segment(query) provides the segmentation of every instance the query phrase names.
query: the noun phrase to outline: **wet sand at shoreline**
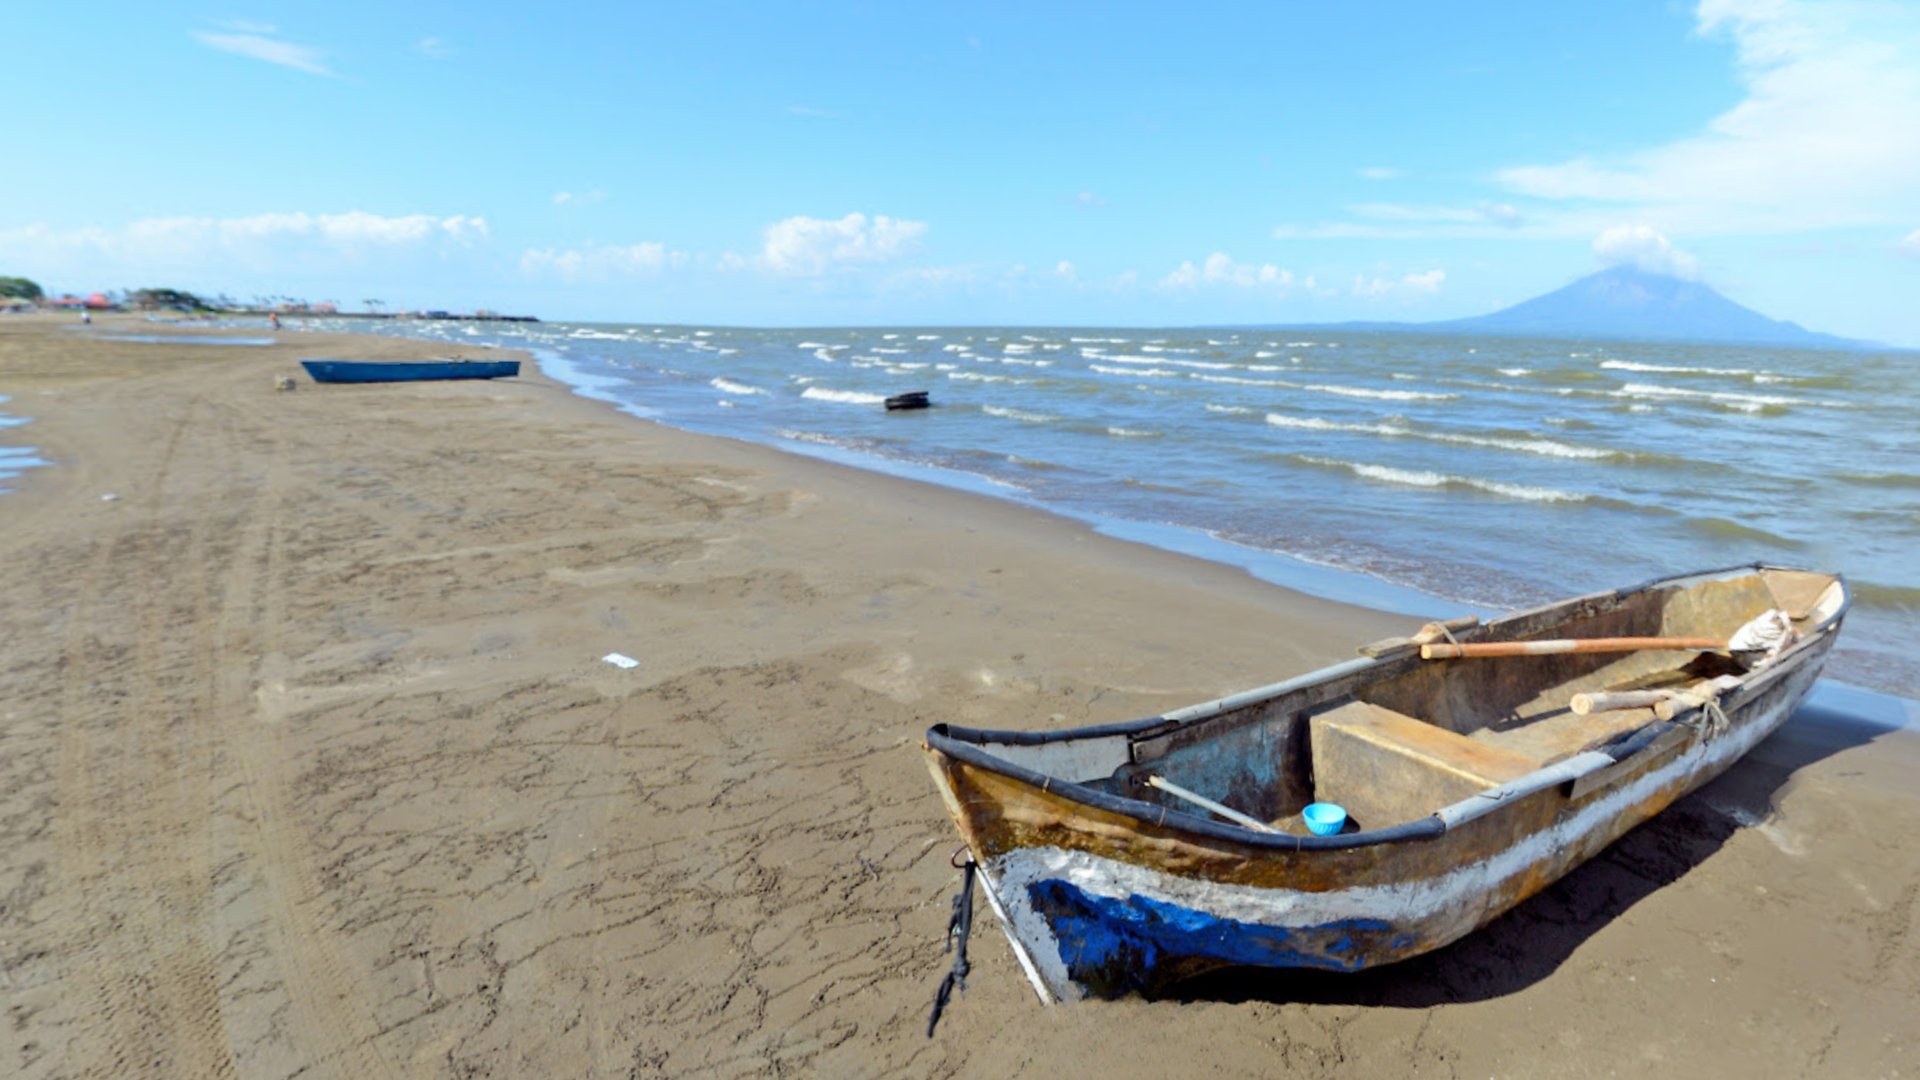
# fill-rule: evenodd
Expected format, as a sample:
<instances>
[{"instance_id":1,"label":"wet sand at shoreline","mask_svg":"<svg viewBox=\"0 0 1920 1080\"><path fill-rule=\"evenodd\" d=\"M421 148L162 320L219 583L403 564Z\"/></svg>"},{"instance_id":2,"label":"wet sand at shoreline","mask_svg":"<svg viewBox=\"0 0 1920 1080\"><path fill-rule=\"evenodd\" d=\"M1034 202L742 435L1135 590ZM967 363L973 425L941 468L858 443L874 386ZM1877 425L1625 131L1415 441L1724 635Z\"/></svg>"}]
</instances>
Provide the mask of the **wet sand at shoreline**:
<instances>
[{"instance_id":1,"label":"wet sand at shoreline","mask_svg":"<svg viewBox=\"0 0 1920 1080\"><path fill-rule=\"evenodd\" d=\"M44 317L0 317L0 393L29 423L0 433L49 459L0 496L0 1032L5 1075L313 1076L1314 1074L1319 1075L1912 1075L1920 1066L1912 1003L1920 999L1920 737L1810 708L1726 775L1480 933L1426 958L1357 977L1236 972L1196 982L1180 999L1038 1008L985 904L978 911L970 987L926 1040L958 842L921 763L918 737L932 723L1032 728L1134 718L1304 672L1417 623L1264 586L1239 571L1097 536L1082 526L1001 502L644 423L576 397L531 368L518 381L329 387L309 383L294 358L445 355L424 342L283 332L270 347L105 341ZM123 318L93 328L200 335Z\"/></svg>"}]
</instances>

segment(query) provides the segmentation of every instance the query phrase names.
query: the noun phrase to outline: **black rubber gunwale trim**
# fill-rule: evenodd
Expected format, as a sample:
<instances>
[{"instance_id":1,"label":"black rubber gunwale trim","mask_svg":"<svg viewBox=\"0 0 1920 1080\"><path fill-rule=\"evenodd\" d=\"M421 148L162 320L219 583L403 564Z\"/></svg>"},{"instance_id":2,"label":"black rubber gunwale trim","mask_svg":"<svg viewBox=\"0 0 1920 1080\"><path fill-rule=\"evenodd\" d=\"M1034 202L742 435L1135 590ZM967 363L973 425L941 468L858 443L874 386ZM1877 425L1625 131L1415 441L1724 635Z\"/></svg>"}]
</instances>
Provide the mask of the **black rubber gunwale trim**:
<instances>
[{"instance_id":1,"label":"black rubber gunwale trim","mask_svg":"<svg viewBox=\"0 0 1920 1080\"><path fill-rule=\"evenodd\" d=\"M1438 837L1448 831L1438 815L1386 828L1327 836L1266 833L1234 825L1224 824L1153 803L1108 794L1005 761L972 744L956 740L947 734L948 725L935 725L926 735L927 746L960 761L997 773L1082 804L1136 819L1147 825L1168 826L1184 832L1246 846L1278 850L1335 850Z\"/></svg>"}]
</instances>

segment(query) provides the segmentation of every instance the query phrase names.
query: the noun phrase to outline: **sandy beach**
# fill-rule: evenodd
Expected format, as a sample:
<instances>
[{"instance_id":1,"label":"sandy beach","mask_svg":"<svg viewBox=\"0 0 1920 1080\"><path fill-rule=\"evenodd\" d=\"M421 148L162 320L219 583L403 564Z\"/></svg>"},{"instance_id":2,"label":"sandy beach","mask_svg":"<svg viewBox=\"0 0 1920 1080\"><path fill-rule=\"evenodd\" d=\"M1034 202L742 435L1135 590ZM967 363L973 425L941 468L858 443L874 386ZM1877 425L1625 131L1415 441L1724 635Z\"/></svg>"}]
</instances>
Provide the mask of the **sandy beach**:
<instances>
[{"instance_id":1,"label":"sandy beach","mask_svg":"<svg viewBox=\"0 0 1920 1080\"><path fill-rule=\"evenodd\" d=\"M330 387L308 382L295 358L447 355L444 345L287 332L272 346L116 341L49 316L0 317L0 408L33 421L0 433L53 463L19 476L0 506L0 1075L293 1077L671 1075L1912 1076L1920 1072L1920 735L1809 707L1735 769L1480 933L1423 959L1360 976L1229 973L1190 985L1179 999L1038 1007L984 903L972 945L973 977L930 1041L923 1031L942 956L956 838L923 767L918 738L933 723L1029 728L1130 719L1309 671L1419 622L1292 593L1228 568L1124 542L1003 502L648 424L574 395L525 364L517 381ZM246 337L116 316L91 330Z\"/></svg>"}]
</instances>

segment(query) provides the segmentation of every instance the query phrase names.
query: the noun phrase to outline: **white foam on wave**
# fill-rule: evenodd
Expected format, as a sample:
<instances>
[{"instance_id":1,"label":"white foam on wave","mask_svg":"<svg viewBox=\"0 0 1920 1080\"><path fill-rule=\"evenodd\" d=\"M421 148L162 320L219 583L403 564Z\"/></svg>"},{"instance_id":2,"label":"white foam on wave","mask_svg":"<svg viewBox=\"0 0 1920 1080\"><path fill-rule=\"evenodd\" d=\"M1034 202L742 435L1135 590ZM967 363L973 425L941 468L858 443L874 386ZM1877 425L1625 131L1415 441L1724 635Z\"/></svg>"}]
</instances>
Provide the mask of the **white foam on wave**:
<instances>
[{"instance_id":1,"label":"white foam on wave","mask_svg":"<svg viewBox=\"0 0 1920 1080\"><path fill-rule=\"evenodd\" d=\"M1155 431L1139 429L1131 429L1115 426L1106 427L1106 433L1111 436L1121 438L1159 438L1162 433Z\"/></svg>"},{"instance_id":2,"label":"white foam on wave","mask_svg":"<svg viewBox=\"0 0 1920 1080\"><path fill-rule=\"evenodd\" d=\"M1510 377L1523 377L1533 374L1533 369L1521 367L1495 369L1501 374Z\"/></svg>"},{"instance_id":3,"label":"white foam on wave","mask_svg":"<svg viewBox=\"0 0 1920 1080\"><path fill-rule=\"evenodd\" d=\"M915 340L922 341L935 341L940 339L940 335L932 334L922 334L916 336Z\"/></svg>"},{"instance_id":4,"label":"white foam on wave","mask_svg":"<svg viewBox=\"0 0 1920 1080\"><path fill-rule=\"evenodd\" d=\"M871 348L869 351L876 354L905 354L911 351L905 348L883 347L876 346Z\"/></svg>"},{"instance_id":5,"label":"white foam on wave","mask_svg":"<svg viewBox=\"0 0 1920 1080\"><path fill-rule=\"evenodd\" d=\"M1459 398L1457 394L1416 391L1386 390L1318 384L1306 384L1302 388L1319 392L1349 397L1399 401L1430 400L1434 401L1453 400Z\"/></svg>"},{"instance_id":6,"label":"white foam on wave","mask_svg":"<svg viewBox=\"0 0 1920 1080\"><path fill-rule=\"evenodd\" d=\"M1243 406L1231 406L1212 403L1207 403L1203 406L1207 411L1233 415L1249 415L1255 413L1255 409Z\"/></svg>"},{"instance_id":7,"label":"white foam on wave","mask_svg":"<svg viewBox=\"0 0 1920 1080\"><path fill-rule=\"evenodd\" d=\"M1058 421L1059 417L1048 414L986 404L982 409L985 414L1028 423L1050 423Z\"/></svg>"},{"instance_id":8,"label":"white foam on wave","mask_svg":"<svg viewBox=\"0 0 1920 1080\"><path fill-rule=\"evenodd\" d=\"M1112 367L1096 364L1090 364L1087 369L1102 374L1135 377L1170 378L1182 376L1182 372L1176 370L1150 367Z\"/></svg>"},{"instance_id":9,"label":"white foam on wave","mask_svg":"<svg viewBox=\"0 0 1920 1080\"><path fill-rule=\"evenodd\" d=\"M722 377L717 377L709 381L709 385L724 392L739 395L766 395L766 390L757 387L741 383Z\"/></svg>"},{"instance_id":10,"label":"white foam on wave","mask_svg":"<svg viewBox=\"0 0 1920 1080\"><path fill-rule=\"evenodd\" d=\"M1190 375L1196 381L1223 384L1298 389L1301 385L1287 380L1250 378L1235 376L1204 375Z\"/></svg>"},{"instance_id":11,"label":"white foam on wave","mask_svg":"<svg viewBox=\"0 0 1920 1080\"><path fill-rule=\"evenodd\" d=\"M1235 367L1233 363L1195 360L1164 356L1136 356L1120 354L1103 354L1098 358L1104 361L1136 365L1182 367L1203 370L1228 370Z\"/></svg>"},{"instance_id":12,"label":"white foam on wave","mask_svg":"<svg viewBox=\"0 0 1920 1080\"><path fill-rule=\"evenodd\" d=\"M1329 421L1312 417L1301 418L1268 413L1265 420L1272 426L1290 429L1375 435L1390 438L1412 438L1441 443L1499 449L1550 457L1585 460L1598 460L1621 456L1618 451L1602 448L1581 446L1543 438L1470 435L1452 432L1426 431L1391 423L1372 424Z\"/></svg>"},{"instance_id":13,"label":"white foam on wave","mask_svg":"<svg viewBox=\"0 0 1920 1080\"><path fill-rule=\"evenodd\" d=\"M946 374L950 380L983 382L990 383L1003 383L1026 384L1032 380L1019 379L1013 376L964 371L953 371Z\"/></svg>"},{"instance_id":14,"label":"white foam on wave","mask_svg":"<svg viewBox=\"0 0 1920 1080\"><path fill-rule=\"evenodd\" d=\"M1676 399L1706 401L1723 407L1756 413L1769 406L1780 407L1815 404L1804 399L1774 395L1749 394L1666 387L1653 384L1628 383L1613 396L1643 399Z\"/></svg>"},{"instance_id":15,"label":"white foam on wave","mask_svg":"<svg viewBox=\"0 0 1920 1080\"><path fill-rule=\"evenodd\" d=\"M884 404L886 395L863 392L839 390L814 386L809 386L801 396L805 398L847 404L857 404L861 405Z\"/></svg>"},{"instance_id":16,"label":"white foam on wave","mask_svg":"<svg viewBox=\"0 0 1920 1080\"><path fill-rule=\"evenodd\" d=\"M1619 370L1643 373L1699 374L1738 377L1753 377L1756 373L1749 369L1661 365L1621 360L1608 359L1601 362L1598 366L1603 369Z\"/></svg>"},{"instance_id":17,"label":"white foam on wave","mask_svg":"<svg viewBox=\"0 0 1920 1080\"><path fill-rule=\"evenodd\" d=\"M1586 495L1547 488L1511 484L1474 477L1423 470L1410 470L1323 457L1302 456L1300 460L1327 467L1345 469L1361 477L1387 483L1430 489L1451 486L1462 486L1521 500L1540 502L1579 502L1588 500Z\"/></svg>"}]
</instances>

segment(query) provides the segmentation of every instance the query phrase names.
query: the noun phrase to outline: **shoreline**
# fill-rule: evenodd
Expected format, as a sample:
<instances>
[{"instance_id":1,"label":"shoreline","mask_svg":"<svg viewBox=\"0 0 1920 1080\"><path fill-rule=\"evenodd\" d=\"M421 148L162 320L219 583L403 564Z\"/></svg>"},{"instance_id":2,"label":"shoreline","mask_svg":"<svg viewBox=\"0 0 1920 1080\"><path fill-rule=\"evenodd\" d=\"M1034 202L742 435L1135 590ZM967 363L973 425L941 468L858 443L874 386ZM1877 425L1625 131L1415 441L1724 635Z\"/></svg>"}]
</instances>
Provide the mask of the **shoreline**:
<instances>
[{"instance_id":1,"label":"shoreline","mask_svg":"<svg viewBox=\"0 0 1920 1080\"><path fill-rule=\"evenodd\" d=\"M1364 480L1353 490L1261 500L1252 486L1222 476L1215 491L1191 465L1179 466L1174 495L1157 505L1150 495L1154 467L1137 459L1110 472L1084 459L1083 445L1043 434L1025 443L1027 427L1013 423L1003 447L970 411L1006 416L1007 398L982 406L972 396L939 425L875 425L856 408L796 405L773 384L788 377L814 397L815 363L783 360L746 332L720 327L674 336L635 323L614 334L565 327L500 342L535 344L550 373L602 397L643 402L631 411L687 431L724 435L1002 498L1090 522L1104 531L1249 569L1264 580L1298 591L1403 612L1493 613L1678 572L1759 559L1774 564L1846 569L1857 591L1852 628L1829 667L1843 678L1897 695L1920 696L1920 673L1901 644L1911 636L1912 612L1900 602L1908 575L1864 554L1854 563L1799 530L1743 532L1741 512L1607 491L1627 482L1613 468L1562 485L1552 476L1507 473L1514 462L1461 464L1433 458L1432 445L1494 446L1520 461L1601 455L1591 443L1552 437L1515 446L1497 416L1450 433L1426 430L1431 417L1400 426L1353 422L1300 424L1269 413L1267 423L1316 432L1356 432L1365 444L1291 454L1288 460L1353 471ZM1397 491L1393 497L1427 500L1423 527L1382 518L1375 484L1443 488L1446 497ZM1595 516L1651 539L1591 551L1566 522ZM716 345L747 350L739 381L707 380L713 356L681 365L676 356ZM1056 399L1022 420L1082 431L1076 406ZM1210 437L1187 420L1172 419L1165 430L1176 459ZM930 344L913 357L858 356L856 368L900 362L910 369L941 360ZM821 368L834 387L819 396L837 403L870 376ZM877 343L847 343L825 330L779 344L855 351ZM946 329L899 327L893 338L940 341ZM1488 507L1486 499L1512 496L1562 508ZM1298 527L1260 518L1280 505ZM1207 410L1257 414L1245 401ZM1136 415L1128 422L1159 431L1152 419ZM1345 484L1309 475L1306 485ZM1537 544L1526 539L1528 529L1544 530ZM984 347L972 340L939 348ZM1631 384L1617 393L1654 392ZM1616 449L1609 460L1636 456Z\"/></svg>"},{"instance_id":2,"label":"shoreline","mask_svg":"<svg viewBox=\"0 0 1920 1080\"><path fill-rule=\"evenodd\" d=\"M421 357L444 345L369 335L284 334L277 346L215 349L87 340L0 320L0 387L48 460L0 499L2 701L0 977L15 1010L8 1073L37 1078L142 1061L161 1074L768 1073L1176 1071L1202 1059L1224 1074L1541 1073L1596 1076L1651 1067L1765 1075L1890 1073L1913 1059L1920 876L1902 843L1920 823L1920 734L1863 724L1857 702L1817 700L1733 769L1491 926L1436 955L1357 978L1289 975L1206 980L1169 1003L1132 1000L1040 1010L982 907L972 979L929 1042L925 1012L941 973L954 837L915 744L933 723L1027 729L1142 717L1322 666L1417 620L1299 595L1232 567L1102 535L1080 521L998 499L633 419L541 374L507 382L271 387L302 353ZM631 672L600 661L611 651L640 660Z\"/></svg>"}]
</instances>

